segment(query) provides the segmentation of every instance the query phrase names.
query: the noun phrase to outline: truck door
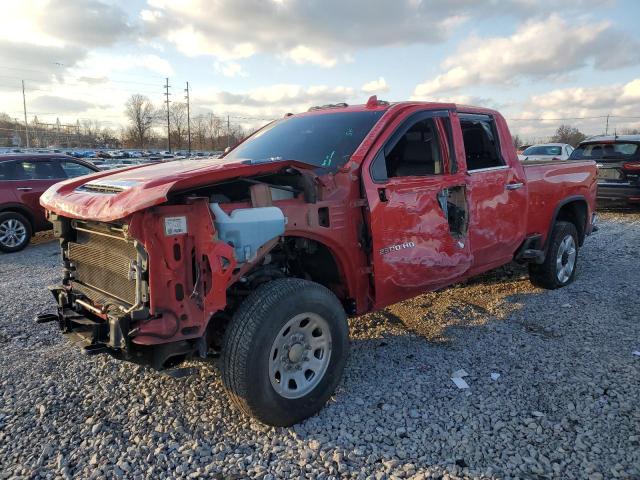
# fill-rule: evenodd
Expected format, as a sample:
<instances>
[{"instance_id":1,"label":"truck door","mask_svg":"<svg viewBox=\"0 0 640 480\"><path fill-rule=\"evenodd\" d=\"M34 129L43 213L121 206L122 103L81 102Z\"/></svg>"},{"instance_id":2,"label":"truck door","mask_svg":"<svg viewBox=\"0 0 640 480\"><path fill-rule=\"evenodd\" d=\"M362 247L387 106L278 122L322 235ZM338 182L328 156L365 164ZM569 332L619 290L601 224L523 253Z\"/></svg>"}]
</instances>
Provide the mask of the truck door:
<instances>
[{"instance_id":1,"label":"truck door","mask_svg":"<svg viewBox=\"0 0 640 480\"><path fill-rule=\"evenodd\" d=\"M474 258L474 271L481 271L509 262L523 240L526 228L527 204L526 182L522 168L517 168L506 161L507 149L502 147L498 126L493 116L460 113L459 117L463 140L467 167L470 207L469 241ZM511 137L502 139L503 142L511 142ZM517 162L517 158L511 158L509 162Z\"/></svg>"},{"instance_id":2,"label":"truck door","mask_svg":"<svg viewBox=\"0 0 640 480\"><path fill-rule=\"evenodd\" d=\"M369 207L369 224L371 233L373 274L375 291L375 307L379 308L425 291L435 289L450 283L463 276L472 264L467 235L468 211L464 173L458 171L452 146L449 114L445 111L418 111L390 128L393 132L387 139L377 142L369 161L365 162L362 177Z\"/></svg>"}]
</instances>

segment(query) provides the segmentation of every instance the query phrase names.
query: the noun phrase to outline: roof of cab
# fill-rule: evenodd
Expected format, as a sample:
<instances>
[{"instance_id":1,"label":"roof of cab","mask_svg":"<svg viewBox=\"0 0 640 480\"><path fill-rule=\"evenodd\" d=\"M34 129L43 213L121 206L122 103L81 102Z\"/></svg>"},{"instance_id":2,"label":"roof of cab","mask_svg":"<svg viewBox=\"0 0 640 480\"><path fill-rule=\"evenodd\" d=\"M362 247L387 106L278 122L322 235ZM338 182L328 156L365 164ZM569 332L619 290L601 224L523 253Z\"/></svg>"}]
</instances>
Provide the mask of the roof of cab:
<instances>
[{"instance_id":1,"label":"roof of cab","mask_svg":"<svg viewBox=\"0 0 640 480\"><path fill-rule=\"evenodd\" d=\"M379 100L374 96L370 98L368 102L364 104L349 105L345 103L338 103L311 107L308 111L295 114L294 116L332 113L339 112L372 111L385 111L391 109L399 109L417 106L422 106L429 109L433 109L454 110L465 113L480 114L498 114L496 110L480 107L451 103L439 102L417 101L390 102ZM286 114L285 117L293 115L291 114Z\"/></svg>"}]
</instances>

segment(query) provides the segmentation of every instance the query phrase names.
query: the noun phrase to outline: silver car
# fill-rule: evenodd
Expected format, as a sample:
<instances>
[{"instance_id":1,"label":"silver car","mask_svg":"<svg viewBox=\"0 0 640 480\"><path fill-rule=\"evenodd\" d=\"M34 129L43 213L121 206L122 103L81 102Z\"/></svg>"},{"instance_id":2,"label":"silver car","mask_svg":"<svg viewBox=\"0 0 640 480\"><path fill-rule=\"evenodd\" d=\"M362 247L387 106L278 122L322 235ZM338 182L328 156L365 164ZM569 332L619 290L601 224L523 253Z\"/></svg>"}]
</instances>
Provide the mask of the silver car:
<instances>
[{"instance_id":1,"label":"silver car","mask_svg":"<svg viewBox=\"0 0 640 480\"><path fill-rule=\"evenodd\" d=\"M524 150L518 157L521 161L554 160L567 160L573 151L574 149L571 145L562 143L549 143L545 144L541 144L533 145Z\"/></svg>"}]
</instances>

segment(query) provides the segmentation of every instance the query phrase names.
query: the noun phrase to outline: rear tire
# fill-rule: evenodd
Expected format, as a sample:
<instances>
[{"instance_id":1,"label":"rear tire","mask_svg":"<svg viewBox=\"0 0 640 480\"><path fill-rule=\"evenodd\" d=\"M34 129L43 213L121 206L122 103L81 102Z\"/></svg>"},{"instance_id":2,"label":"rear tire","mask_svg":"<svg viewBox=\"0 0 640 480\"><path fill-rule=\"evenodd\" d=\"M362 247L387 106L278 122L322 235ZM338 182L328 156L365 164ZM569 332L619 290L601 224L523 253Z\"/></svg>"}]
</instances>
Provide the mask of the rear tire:
<instances>
[{"instance_id":1,"label":"rear tire","mask_svg":"<svg viewBox=\"0 0 640 480\"><path fill-rule=\"evenodd\" d=\"M32 228L28 219L20 213L14 212L5 212L0 214L0 251L7 253L16 252L22 250L29 244L32 234Z\"/></svg>"},{"instance_id":2,"label":"rear tire","mask_svg":"<svg viewBox=\"0 0 640 480\"><path fill-rule=\"evenodd\" d=\"M576 227L570 222L558 221L555 225L551 234L549 247L543 264L529 264L529 275L531 283L539 287L547 289L555 289L563 287L573 282L575 277L578 257L578 236Z\"/></svg>"},{"instance_id":3,"label":"rear tire","mask_svg":"<svg viewBox=\"0 0 640 480\"><path fill-rule=\"evenodd\" d=\"M348 353L348 327L344 310L336 296L324 286L305 280L289 278L271 281L261 286L245 300L235 314L225 333L222 352L222 379L233 403L244 413L272 426L289 426L312 415L322 408L337 386L342 376Z\"/></svg>"}]
</instances>

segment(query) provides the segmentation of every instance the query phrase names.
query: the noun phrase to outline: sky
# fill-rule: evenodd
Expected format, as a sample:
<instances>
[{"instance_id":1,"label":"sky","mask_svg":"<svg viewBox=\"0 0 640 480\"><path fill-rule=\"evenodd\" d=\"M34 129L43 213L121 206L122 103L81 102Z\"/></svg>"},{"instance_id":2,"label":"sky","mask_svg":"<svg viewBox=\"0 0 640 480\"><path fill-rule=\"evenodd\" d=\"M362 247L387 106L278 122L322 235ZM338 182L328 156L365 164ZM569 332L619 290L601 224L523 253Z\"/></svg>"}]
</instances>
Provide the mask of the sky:
<instances>
[{"instance_id":1,"label":"sky","mask_svg":"<svg viewBox=\"0 0 640 480\"><path fill-rule=\"evenodd\" d=\"M640 2L633 0L142 0L0 0L3 22L0 31L0 111L23 120L22 83L24 79L29 122L36 115L41 122L73 123L89 118L114 129L126 123L123 106L130 95L141 92L158 105L163 101L165 77L169 78L171 101L183 101L186 82L190 84L192 112L221 114L250 129L285 113L305 111L311 106L337 102L364 103L371 94L388 101L419 100L452 102L497 108L506 116L513 134L533 140L550 135L562 123L574 125L588 134L604 133L609 114L609 132L640 126Z\"/></svg>"}]
</instances>

